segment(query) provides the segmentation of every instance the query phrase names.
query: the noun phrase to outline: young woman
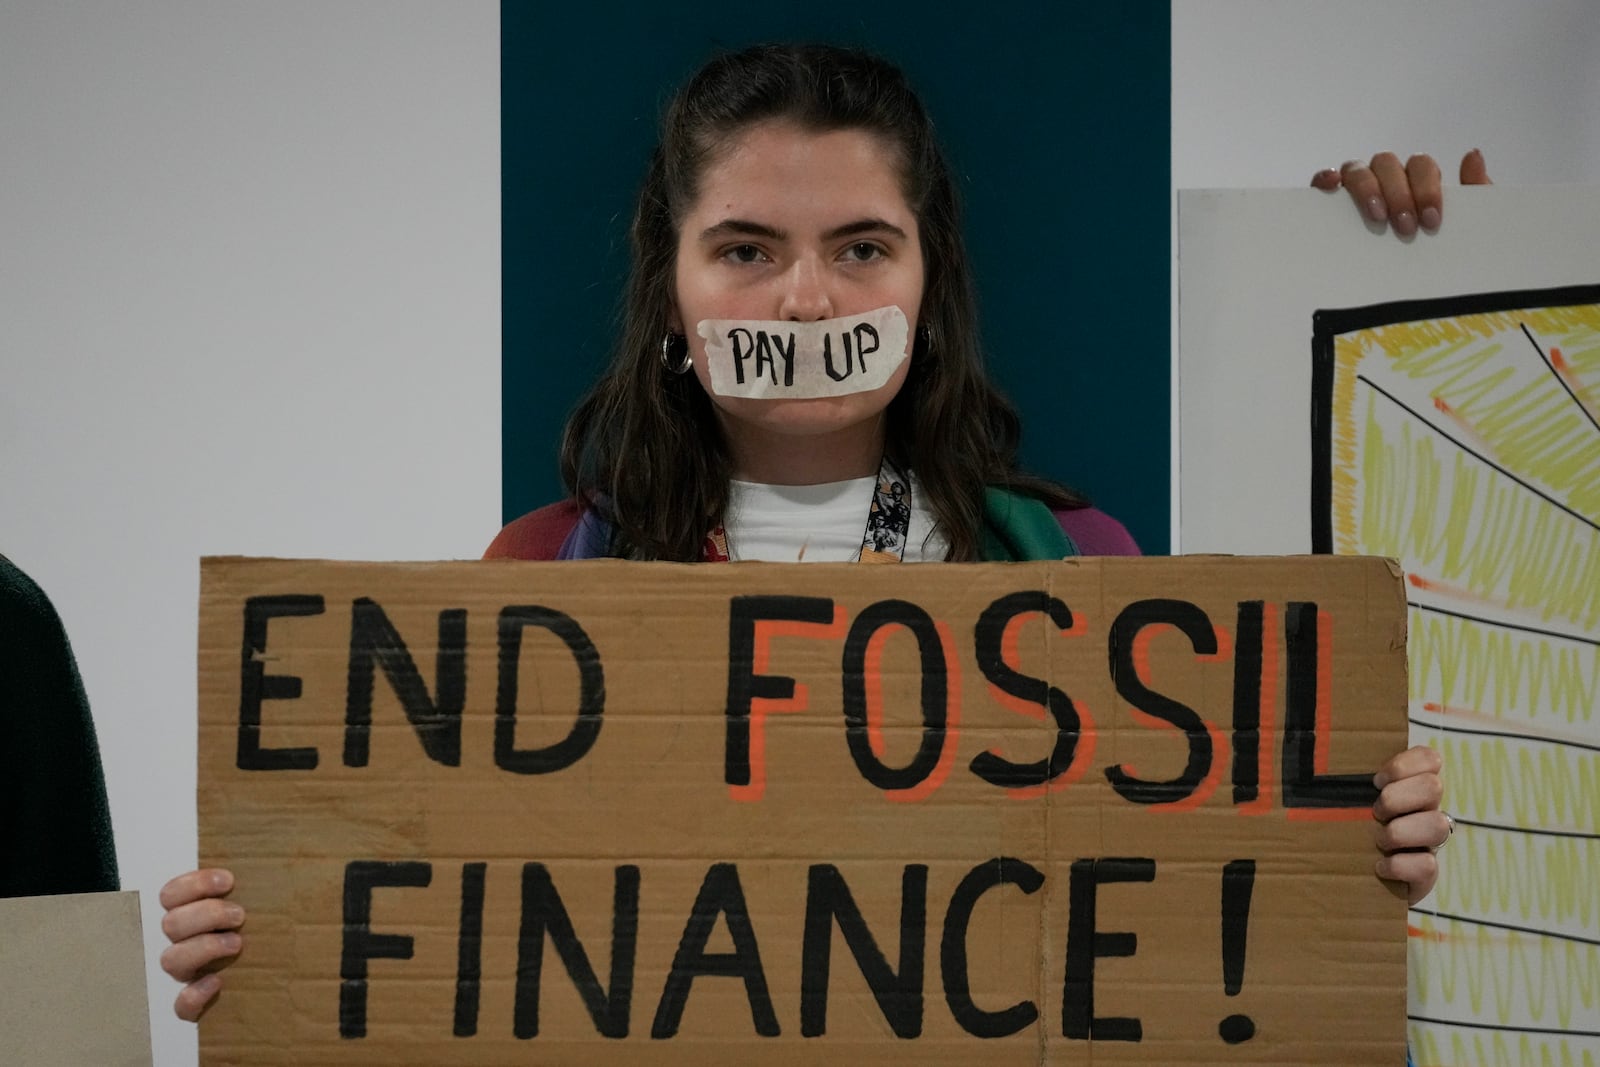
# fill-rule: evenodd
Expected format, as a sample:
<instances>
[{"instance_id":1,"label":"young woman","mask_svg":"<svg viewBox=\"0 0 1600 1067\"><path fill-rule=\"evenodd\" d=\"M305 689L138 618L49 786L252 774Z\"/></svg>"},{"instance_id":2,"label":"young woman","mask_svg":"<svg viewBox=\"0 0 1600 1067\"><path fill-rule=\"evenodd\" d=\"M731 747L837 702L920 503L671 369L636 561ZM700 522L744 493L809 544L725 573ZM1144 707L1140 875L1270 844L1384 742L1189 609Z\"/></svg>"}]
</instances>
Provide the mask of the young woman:
<instances>
[{"instance_id":1,"label":"young woman","mask_svg":"<svg viewBox=\"0 0 1600 1067\"><path fill-rule=\"evenodd\" d=\"M488 557L546 559L604 556L665 560L899 561L1055 558L1075 554L1138 554L1125 529L1072 492L1017 470L1017 415L985 377L954 186L921 104L897 69L865 53L822 46L764 46L715 59L694 76L669 107L633 220L633 265L623 331L611 366L569 420L560 458L572 497L507 525L489 548ZM216 970L239 953L244 912L226 899L232 875L212 869L182 875L163 888L164 928L172 942L162 966L186 986L176 1001L180 1017L197 1019L221 985ZM724 357L731 328L757 329L764 323L810 341L831 330L842 364L844 334L868 324L875 377L853 392L813 372L799 395L773 399L721 376L710 356ZM1397 755L1377 774L1378 876L1408 883L1412 901L1428 893L1437 875L1432 850L1447 838L1436 752L1421 747ZM1437 168L1430 193L1424 172L1405 191L1408 212L1430 196L1437 221ZM1342 177L1364 203L1364 176L1352 165ZM768 377L781 380L769 352Z\"/></svg>"}]
</instances>

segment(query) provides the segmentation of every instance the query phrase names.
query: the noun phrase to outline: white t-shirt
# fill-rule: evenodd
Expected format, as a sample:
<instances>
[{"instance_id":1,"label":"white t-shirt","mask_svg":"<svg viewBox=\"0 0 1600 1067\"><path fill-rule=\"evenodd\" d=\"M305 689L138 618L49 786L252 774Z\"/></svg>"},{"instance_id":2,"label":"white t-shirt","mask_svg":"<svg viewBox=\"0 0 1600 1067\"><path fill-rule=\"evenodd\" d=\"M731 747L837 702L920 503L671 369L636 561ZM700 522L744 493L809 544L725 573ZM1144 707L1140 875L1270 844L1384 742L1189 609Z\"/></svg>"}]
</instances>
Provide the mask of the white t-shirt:
<instances>
[{"instance_id":1,"label":"white t-shirt","mask_svg":"<svg viewBox=\"0 0 1600 1067\"><path fill-rule=\"evenodd\" d=\"M730 480L729 501L724 523L730 559L778 562L851 562L858 559L877 480L876 475L844 481L804 486L773 485ZM948 543L935 529L935 520L914 476L910 477L912 508L904 562L941 561L946 557Z\"/></svg>"}]
</instances>

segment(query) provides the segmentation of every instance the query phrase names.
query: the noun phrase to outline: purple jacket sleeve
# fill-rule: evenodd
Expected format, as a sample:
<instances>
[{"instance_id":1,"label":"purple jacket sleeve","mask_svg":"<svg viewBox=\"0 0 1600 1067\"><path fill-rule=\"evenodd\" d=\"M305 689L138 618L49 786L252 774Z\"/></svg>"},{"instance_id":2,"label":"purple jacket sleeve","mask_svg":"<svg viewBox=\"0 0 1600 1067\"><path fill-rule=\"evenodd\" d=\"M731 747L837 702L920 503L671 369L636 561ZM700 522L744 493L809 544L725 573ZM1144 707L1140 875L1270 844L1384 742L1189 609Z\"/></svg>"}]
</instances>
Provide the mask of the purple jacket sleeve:
<instances>
[{"instance_id":1,"label":"purple jacket sleeve","mask_svg":"<svg viewBox=\"0 0 1600 1067\"><path fill-rule=\"evenodd\" d=\"M1080 554L1087 556L1138 556L1142 554L1134 539L1120 522L1096 508L1054 511L1055 515L1063 530L1077 546Z\"/></svg>"}]
</instances>

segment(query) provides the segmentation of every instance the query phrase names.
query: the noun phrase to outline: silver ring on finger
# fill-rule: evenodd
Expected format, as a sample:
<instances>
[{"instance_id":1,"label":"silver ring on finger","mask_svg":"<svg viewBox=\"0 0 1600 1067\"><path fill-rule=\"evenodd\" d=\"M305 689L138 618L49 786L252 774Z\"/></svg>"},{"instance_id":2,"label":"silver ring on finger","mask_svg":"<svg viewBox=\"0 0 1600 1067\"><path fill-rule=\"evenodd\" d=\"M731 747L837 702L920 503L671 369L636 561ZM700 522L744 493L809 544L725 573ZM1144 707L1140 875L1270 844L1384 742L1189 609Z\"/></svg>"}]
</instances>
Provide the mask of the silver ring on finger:
<instances>
[{"instance_id":1,"label":"silver ring on finger","mask_svg":"<svg viewBox=\"0 0 1600 1067\"><path fill-rule=\"evenodd\" d=\"M1456 823L1453 817L1448 812L1440 811L1447 823L1447 832L1446 836L1439 844L1434 847L1433 851L1437 851L1445 846L1453 835Z\"/></svg>"}]
</instances>

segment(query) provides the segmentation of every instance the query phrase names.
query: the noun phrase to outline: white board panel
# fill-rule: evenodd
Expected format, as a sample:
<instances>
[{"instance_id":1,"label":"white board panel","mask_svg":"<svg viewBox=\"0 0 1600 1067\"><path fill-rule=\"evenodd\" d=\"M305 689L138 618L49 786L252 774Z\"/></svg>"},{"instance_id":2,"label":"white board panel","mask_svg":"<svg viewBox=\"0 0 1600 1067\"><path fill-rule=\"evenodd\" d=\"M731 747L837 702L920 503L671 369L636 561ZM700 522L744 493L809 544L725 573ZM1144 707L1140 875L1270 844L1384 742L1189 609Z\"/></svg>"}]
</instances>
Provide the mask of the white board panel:
<instances>
[{"instance_id":1,"label":"white board panel","mask_svg":"<svg viewBox=\"0 0 1600 1067\"><path fill-rule=\"evenodd\" d=\"M1445 807L1456 815L1458 833L1442 854L1439 887L1411 914L1410 1037L1416 1064L1586 1062L1600 1052L1600 843L1600 265L1600 190L1576 188L1451 190L1444 232L1404 242L1358 223L1347 199L1308 192L1180 193L1181 524L1185 551L1274 552L1331 551L1399 557L1408 574L1411 737L1444 755Z\"/></svg>"}]
</instances>

